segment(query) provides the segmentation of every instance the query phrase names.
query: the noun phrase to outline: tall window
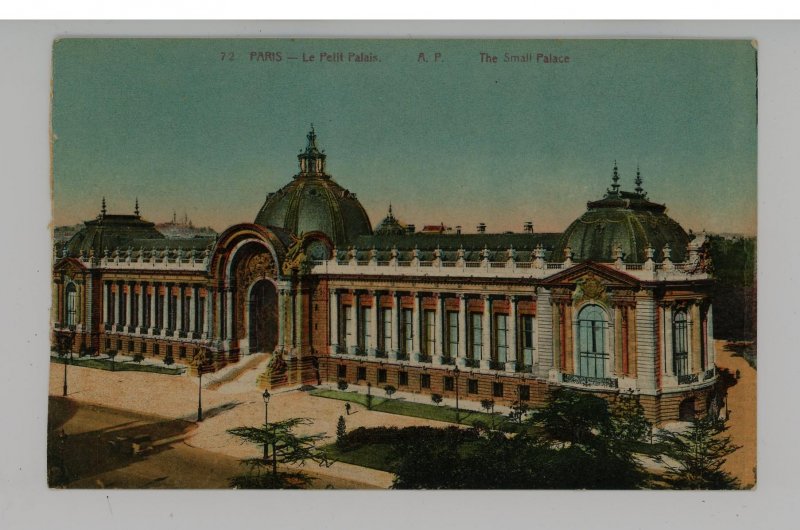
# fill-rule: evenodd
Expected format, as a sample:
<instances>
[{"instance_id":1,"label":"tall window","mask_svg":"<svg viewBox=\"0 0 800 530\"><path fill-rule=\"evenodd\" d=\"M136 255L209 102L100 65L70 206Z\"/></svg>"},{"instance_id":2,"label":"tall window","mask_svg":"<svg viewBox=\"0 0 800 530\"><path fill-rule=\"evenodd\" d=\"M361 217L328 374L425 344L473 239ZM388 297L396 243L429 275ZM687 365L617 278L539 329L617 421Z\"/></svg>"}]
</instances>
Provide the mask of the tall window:
<instances>
[{"instance_id":1,"label":"tall window","mask_svg":"<svg viewBox=\"0 0 800 530\"><path fill-rule=\"evenodd\" d=\"M679 311L674 314L673 321L673 367L675 375L684 375L689 374L688 351L688 326L687 315L685 311Z\"/></svg>"},{"instance_id":2,"label":"tall window","mask_svg":"<svg viewBox=\"0 0 800 530\"><path fill-rule=\"evenodd\" d=\"M343 307L344 329L344 344L345 348L349 351L351 347L355 345L354 343L353 330L353 315L354 307L349 305Z\"/></svg>"},{"instance_id":3,"label":"tall window","mask_svg":"<svg viewBox=\"0 0 800 530\"><path fill-rule=\"evenodd\" d=\"M67 326L74 326L76 323L77 294L75 285L72 283L68 283L66 290L66 322Z\"/></svg>"},{"instance_id":4,"label":"tall window","mask_svg":"<svg viewBox=\"0 0 800 530\"><path fill-rule=\"evenodd\" d=\"M508 315L498 314L495 316L496 352L496 357L498 362L506 362L508 353Z\"/></svg>"},{"instance_id":5,"label":"tall window","mask_svg":"<svg viewBox=\"0 0 800 530\"><path fill-rule=\"evenodd\" d=\"M530 367L533 363L534 339L534 318L529 315L523 315L520 320L521 328L521 341L523 364Z\"/></svg>"},{"instance_id":6,"label":"tall window","mask_svg":"<svg viewBox=\"0 0 800 530\"><path fill-rule=\"evenodd\" d=\"M435 311L427 310L423 312L424 321L423 319L424 326L423 330L424 334L424 339L423 343L424 349L423 353L428 356L434 355L436 335L435 330Z\"/></svg>"},{"instance_id":7,"label":"tall window","mask_svg":"<svg viewBox=\"0 0 800 530\"><path fill-rule=\"evenodd\" d=\"M479 313L470 313L470 341L469 354L472 359L477 360L482 359L483 338L482 327L482 315Z\"/></svg>"},{"instance_id":8,"label":"tall window","mask_svg":"<svg viewBox=\"0 0 800 530\"><path fill-rule=\"evenodd\" d=\"M358 334L358 347L364 352L371 344L370 327L371 329L371 308L367 307L359 307L359 314L360 318Z\"/></svg>"},{"instance_id":9,"label":"tall window","mask_svg":"<svg viewBox=\"0 0 800 530\"><path fill-rule=\"evenodd\" d=\"M127 298L128 294L126 293L120 287L119 305L119 309L120 321L116 324L125 324L127 321Z\"/></svg>"},{"instance_id":10,"label":"tall window","mask_svg":"<svg viewBox=\"0 0 800 530\"><path fill-rule=\"evenodd\" d=\"M606 314L600 306L594 305L588 305L581 310L578 317L579 337L579 371L580 375L591 377L606 377L605 364L608 354L605 350L605 337L607 326Z\"/></svg>"},{"instance_id":11,"label":"tall window","mask_svg":"<svg viewBox=\"0 0 800 530\"><path fill-rule=\"evenodd\" d=\"M402 337L401 345L402 353L407 355L411 353L413 348L413 309L403 309L401 313L402 321Z\"/></svg>"},{"instance_id":12,"label":"tall window","mask_svg":"<svg viewBox=\"0 0 800 530\"><path fill-rule=\"evenodd\" d=\"M109 286L108 301L108 308L107 306L108 311L106 316L106 320L108 323L115 324L114 314L114 310L116 301L116 297L114 293Z\"/></svg>"},{"instance_id":13,"label":"tall window","mask_svg":"<svg viewBox=\"0 0 800 530\"><path fill-rule=\"evenodd\" d=\"M145 327L153 327L151 323L150 304L151 295L147 293L145 288L143 288L141 298L141 302L143 305L143 312L142 310L143 320L140 326Z\"/></svg>"},{"instance_id":14,"label":"tall window","mask_svg":"<svg viewBox=\"0 0 800 530\"><path fill-rule=\"evenodd\" d=\"M447 312L447 340L446 344L447 348L446 355L450 357L456 357L458 353L459 330L458 319L459 315L458 312Z\"/></svg>"},{"instance_id":15,"label":"tall window","mask_svg":"<svg viewBox=\"0 0 800 530\"><path fill-rule=\"evenodd\" d=\"M181 294L182 312L182 320L181 327L184 331L188 331L190 328L190 317L191 317L189 309L191 306L190 300L192 299L184 294Z\"/></svg>"},{"instance_id":16,"label":"tall window","mask_svg":"<svg viewBox=\"0 0 800 530\"><path fill-rule=\"evenodd\" d=\"M386 352L391 347L392 327L391 309L381 309L381 321L379 343L379 350Z\"/></svg>"},{"instance_id":17,"label":"tall window","mask_svg":"<svg viewBox=\"0 0 800 530\"><path fill-rule=\"evenodd\" d=\"M169 298L168 329L173 331L177 329L177 317L176 319L177 311L178 297L175 295L170 295ZM229 329L229 334L231 331Z\"/></svg>"}]
</instances>

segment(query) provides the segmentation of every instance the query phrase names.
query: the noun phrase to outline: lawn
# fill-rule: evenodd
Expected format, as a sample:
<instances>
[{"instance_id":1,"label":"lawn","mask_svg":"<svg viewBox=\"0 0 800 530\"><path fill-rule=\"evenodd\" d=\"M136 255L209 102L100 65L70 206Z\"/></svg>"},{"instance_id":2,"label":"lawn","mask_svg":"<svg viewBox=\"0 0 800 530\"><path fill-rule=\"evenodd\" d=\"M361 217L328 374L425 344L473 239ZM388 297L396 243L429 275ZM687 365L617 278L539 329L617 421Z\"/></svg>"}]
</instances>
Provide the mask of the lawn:
<instances>
[{"instance_id":1,"label":"lawn","mask_svg":"<svg viewBox=\"0 0 800 530\"><path fill-rule=\"evenodd\" d=\"M455 408L443 405L439 406L406 401L402 399L392 399L380 397L373 395L371 410L388 413L421 418L451 423L457 423L457 412ZM485 425L495 427L502 430L516 430L517 425L498 413L493 414L463 409L460 412L460 424L473 426L475 422L481 422ZM334 390L317 389L309 393L314 396L357 403L363 406L367 407L367 396L359 393Z\"/></svg>"},{"instance_id":2,"label":"lawn","mask_svg":"<svg viewBox=\"0 0 800 530\"><path fill-rule=\"evenodd\" d=\"M70 365L112 371L134 371L156 373L170 375L180 375L185 371L185 367L174 367L135 363L130 361L116 362L112 363L109 359L89 358L73 358L72 360L66 359ZM51 357L51 362L58 364L65 364L65 358L57 357Z\"/></svg>"},{"instance_id":3,"label":"lawn","mask_svg":"<svg viewBox=\"0 0 800 530\"><path fill-rule=\"evenodd\" d=\"M390 463L390 459L392 448L390 444L368 444L349 450L341 450L335 442L324 447L323 449L328 455L333 460L355 465L389 472L393 471Z\"/></svg>"}]
</instances>

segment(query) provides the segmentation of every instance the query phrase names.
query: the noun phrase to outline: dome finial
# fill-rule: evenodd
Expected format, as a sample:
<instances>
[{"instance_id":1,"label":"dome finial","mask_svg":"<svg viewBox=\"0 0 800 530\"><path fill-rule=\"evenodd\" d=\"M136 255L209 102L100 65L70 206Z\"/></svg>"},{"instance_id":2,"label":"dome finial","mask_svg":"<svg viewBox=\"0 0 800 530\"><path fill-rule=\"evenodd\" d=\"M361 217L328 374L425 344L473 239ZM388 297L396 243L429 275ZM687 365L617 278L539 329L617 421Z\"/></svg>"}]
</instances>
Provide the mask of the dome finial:
<instances>
[{"instance_id":1,"label":"dome finial","mask_svg":"<svg viewBox=\"0 0 800 530\"><path fill-rule=\"evenodd\" d=\"M389 206L388 214L390 218L393 218L392 205L390 201Z\"/></svg>"},{"instance_id":2,"label":"dome finial","mask_svg":"<svg viewBox=\"0 0 800 530\"><path fill-rule=\"evenodd\" d=\"M139 206L138 197L136 197L135 204L135 208L134 213L136 216L140 216L140 211Z\"/></svg>"},{"instance_id":3,"label":"dome finial","mask_svg":"<svg viewBox=\"0 0 800 530\"><path fill-rule=\"evenodd\" d=\"M618 194L619 190L619 186L620 187L618 183L619 179L618 168L616 158L614 162L612 181L612 185L613 193Z\"/></svg>"},{"instance_id":4,"label":"dome finial","mask_svg":"<svg viewBox=\"0 0 800 530\"><path fill-rule=\"evenodd\" d=\"M107 212L106 205L106 201L104 195L102 198L101 212L101 216L104 217L105 217Z\"/></svg>"}]
</instances>

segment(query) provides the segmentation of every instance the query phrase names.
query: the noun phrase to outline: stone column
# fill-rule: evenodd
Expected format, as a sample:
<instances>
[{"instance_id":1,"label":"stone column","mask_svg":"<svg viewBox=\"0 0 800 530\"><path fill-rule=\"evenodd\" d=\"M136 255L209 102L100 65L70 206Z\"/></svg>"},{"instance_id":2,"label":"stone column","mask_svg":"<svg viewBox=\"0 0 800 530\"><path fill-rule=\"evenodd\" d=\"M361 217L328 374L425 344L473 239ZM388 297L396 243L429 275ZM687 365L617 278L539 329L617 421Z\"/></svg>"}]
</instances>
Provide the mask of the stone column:
<instances>
[{"instance_id":1,"label":"stone column","mask_svg":"<svg viewBox=\"0 0 800 530\"><path fill-rule=\"evenodd\" d=\"M508 347L508 353L505 365L505 371L515 372L518 363L520 364L524 364L517 359L517 335L516 331L517 325L517 296L513 296L509 296L509 318L507 343Z\"/></svg>"},{"instance_id":2,"label":"stone column","mask_svg":"<svg viewBox=\"0 0 800 530\"><path fill-rule=\"evenodd\" d=\"M229 348L234 335L233 324L233 292L231 286L226 286L225 291L225 306L226 338L228 342Z\"/></svg>"},{"instance_id":3,"label":"stone column","mask_svg":"<svg viewBox=\"0 0 800 530\"><path fill-rule=\"evenodd\" d=\"M183 327L183 317L184 295L184 288L183 284L178 284L177 289L178 289L176 310L176 314L174 336L179 338L184 331Z\"/></svg>"},{"instance_id":4,"label":"stone column","mask_svg":"<svg viewBox=\"0 0 800 530\"><path fill-rule=\"evenodd\" d=\"M137 304L137 324L136 333L141 334L145 332L144 317L145 294L146 284L140 281L138 285Z\"/></svg>"},{"instance_id":5,"label":"stone column","mask_svg":"<svg viewBox=\"0 0 800 530\"><path fill-rule=\"evenodd\" d=\"M190 285L189 288L190 295L189 310L189 338L195 338L197 330L197 300L198 290L195 285Z\"/></svg>"},{"instance_id":6,"label":"stone column","mask_svg":"<svg viewBox=\"0 0 800 530\"><path fill-rule=\"evenodd\" d=\"M464 293L458 294L459 302L458 335L458 348L456 356L456 364L460 367L466 367L467 328L467 299Z\"/></svg>"},{"instance_id":7,"label":"stone column","mask_svg":"<svg viewBox=\"0 0 800 530\"><path fill-rule=\"evenodd\" d=\"M103 299L102 320L107 330L110 324L109 319L110 286L107 281L103 281ZM54 319L57 320L57 317Z\"/></svg>"},{"instance_id":8,"label":"stone column","mask_svg":"<svg viewBox=\"0 0 800 530\"><path fill-rule=\"evenodd\" d=\"M82 302L83 298L83 282L76 282L75 285L76 285L75 306L75 310L76 314L75 319L76 330L81 331L83 328L82 324L83 310L83 306Z\"/></svg>"},{"instance_id":9,"label":"stone column","mask_svg":"<svg viewBox=\"0 0 800 530\"><path fill-rule=\"evenodd\" d=\"M295 354L301 357L303 344L303 323L304 319L303 314L303 298L302 283L298 281L298 284L295 296L295 315L294 319L296 332L295 333Z\"/></svg>"},{"instance_id":10,"label":"stone column","mask_svg":"<svg viewBox=\"0 0 800 530\"><path fill-rule=\"evenodd\" d=\"M149 299L150 309L149 313L148 332L147 330L148 335L154 335L155 331L158 327L156 306L158 289L158 285L152 282L148 287L150 291Z\"/></svg>"},{"instance_id":11,"label":"stone column","mask_svg":"<svg viewBox=\"0 0 800 530\"><path fill-rule=\"evenodd\" d=\"M421 337L420 329L421 311L421 293L413 293L414 299L414 305L412 319L413 317L412 340L413 351L412 354L412 359L418 362L421 354L421 347L420 343Z\"/></svg>"},{"instance_id":12,"label":"stone column","mask_svg":"<svg viewBox=\"0 0 800 530\"><path fill-rule=\"evenodd\" d=\"M392 299L391 316L391 328L392 332L390 344L387 346L388 350L388 358L391 360L397 360L399 349L399 345L401 329L399 324L400 304L400 294L396 291L391 294Z\"/></svg>"},{"instance_id":13,"label":"stone column","mask_svg":"<svg viewBox=\"0 0 800 530\"><path fill-rule=\"evenodd\" d=\"M443 339L444 335L443 331L444 327L443 322L443 308L444 298L441 293L436 293L434 297L436 305L435 307L434 330L434 352L432 358L433 365L441 365L443 362Z\"/></svg>"},{"instance_id":14,"label":"stone column","mask_svg":"<svg viewBox=\"0 0 800 530\"><path fill-rule=\"evenodd\" d=\"M670 376L674 376L673 344L673 338L672 334L673 326L673 313L671 305L666 305L664 309L664 327L663 331L664 339L665 362L664 373Z\"/></svg>"},{"instance_id":15,"label":"stone column","mask_svg":"<svg viewBox=\"0 0 800 530\"><path fill-rule=\"evenodd\" d=\"M352 303L350 307L351 317L346 332L346 336L350 337L347 344L347 353L354 354L358 344L358 339L357 335L358 329L357 325L359 308L359 298L358 293L353 292Z\"/></svg>"},{"instance_id":16,"label":"stone column","mask_svg":"<svg viewBox=\"0 0 800 530\"><path fill-rule=\"evenodd\" d=\"M205 339L209 338L210 322L212 319L212 300L213 298L211 290L206 289L206 296L201 311L203 311L203 327L202 338Z\"/></svg>"},{"instance_id":17,"label":"stone column","mask_svg":"<svg viewBox=\"0 0 800 530\"><path fill-rule=\"evenodd\" d=\"M218 287L213 290L214 304L214 309L212 313L215 323L214 322L215 329L214 333L216 339L221 340L223 339L223 323L224 319L223 302L223 293L222 288Z\"/></svg>"},{"instance_id":18,"label":"stone column","mask_svg":"<svg viewBox=\"0 0 800 530\"><path fill-rule=\"evenodd\" d=\"M276 347L276 351L281 352L285 351L285 335L286 337L285 329L286 327L285 322L286 318L285 309L286 291L284 287L278 287L278 339Z\"/></svg>"},{"instance_id":19,"label":"stone column","mask_svg":"<svg viewBox=\"0 0 800 530\"><path fill-rule=\"evenodd\" d=\"M125 282L125 287L127 287L127 293L125 296L125 314L124 331L129 332L133 331L132 328L132 310L133 290L134 284L129 282Z\"/></svg>"},{"instance_id":20,"label":"stone column","mask_svg":"<svg viewBox=\"0 0 800 530\"><path fill-rule=\"evenodd\" d=\"M115 282L116 291L116 295L114 298L114 331L120 331L120 314L121 292L122 288L121 283Z\"/></svg>"},{"instance_id":21,"label":"stone column","mask_svg":"<svg viewBox=\"0 0 800 530\"><path fill-rule=\"evenodd\" d=\"M491 331L491 298L487 295L482 295L484 305L482 319L482 353L480 363L480 369L489 369L492 356Z\"/></svg>"},{"instance_id":22,"label":"stone column","mask_svg":"<svg viewBox=\"0 0 800 530\"><path fill-rule=\"evenodd\" d=\"M700 302L696 301L690 305L691 314L690 323L690 359L691 373L698 373L702 371L702 322L700 312Z\"/></svg>"},{"instance_id":23,"label":"stone column","mask_svg":"<svg viewBox=\"0 0 800 530\"><path fill-rule=\"evenodd\" d=\"M329 298L330 307L329 311L330 347L329 351L332 356L338 353L339 343L339 321L338 308L339 300L337 291L334 289L329 289Z\"/></svg>"},{"instance_id":24,"label":"stone column","mask_svg":"<svg viewBox=\"0 0 800 530\"><path fill-rule=\"evenodd\" d=\"M378 327L379 305L380 294L376 291L371 291L372 300L370 330L370 344L364 346L366 347L369 357L375 357L378 344Z\"/></svg>"},{"instance_id":25,"label":"stone column","mask_svg":"<svg viewBox=\"0 0 800 530\"><path fill-rule=\"evenodd\" d=\"M162 300L162 324L161 335L166 336L169 325L169 312L171 293L171 288L170 284L166 282L162 284L164 293Z\"/></svg>"}]
</instances>

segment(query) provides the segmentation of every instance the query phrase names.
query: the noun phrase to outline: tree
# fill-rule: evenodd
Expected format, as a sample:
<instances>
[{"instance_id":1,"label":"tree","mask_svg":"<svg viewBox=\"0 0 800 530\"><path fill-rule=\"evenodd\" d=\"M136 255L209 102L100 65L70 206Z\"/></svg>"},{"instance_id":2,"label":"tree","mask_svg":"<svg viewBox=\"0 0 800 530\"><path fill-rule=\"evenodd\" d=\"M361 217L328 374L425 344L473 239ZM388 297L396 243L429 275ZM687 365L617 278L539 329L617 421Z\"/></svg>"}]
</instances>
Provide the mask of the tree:
<instances>
[{"instance_id":1,"label":"tree","mask_svg":"<svg viewBox=\"0 0 800 530\"><path fill-rule=\"evenodd\" d=\"M443 398L440 394L434 393L432 394L431 395L431 401L437 406L442 402Z\"/></svg>"},{"instance_id":2,"label":"tree","mask_svg":"<svg viewBox=\"0 0 800 530\"><path fill-rule=\"evenodd\" d=\"M708 415L702 418L695 419L685 432L675 432L663 431L658 434L659 441L665 445L664 456L661 460L667 469L664 479L675 489L733 489L739 486L738 480L722 470L726 457L740 448L731 442L730 437L722 435L728 429L724 421Z\"/></svg>"},{"instance_id":3,"label":"tree","mask_svg":"<svg viewBox=\"0 0 800 530\"><path fill-rule=\"evenodd\" d=\"M229 481L232 487L246 489L273 488L301 488L308 485L311 479L303 472L278 471L278 463L304 465L308 460L328 468L332 463L325 452L316 447L316 443L327 437L323 434L301 435L293 433L295 428L301 425L309 425L313 422L307 418L291 418L260 427L239 427L227 430L229 434L241 438L242 443L250 443L261 446L267 445L272 448L272 458L267 460L262 457L244 459L240 462L248 467L248 473L234 477Z\"/></svg>"},{"instance_id":4,"label":"tree","mask_svg":"<svg viewBox=\"0 0 800 530\"><path fill-rule=\"evenodd\" d=\"M114 360L117 354L117 350L111 349L113 350L108 350L106 353L108 357L111 361L111 368L113 372L115 369L115 365Z\"/></svg>"},{"instance_id":5,"label":"tree","mask_svg":"<svg viewBox=\"0 0 800 530\"><path fill-rule=\"evenodd\" d=\"M168 351L163 360L163 363L168 366L174 364L174 358L171 352L172 351Z\"/></svg>"},{"instance_id":6,"label":"tree","mask_svg":"<svg viewBox=\"0 0 800 530\"><path fill-rule=\"evenodd\" d=\"M392 398L390 397L396 392L396 388L394 386L390 385L385 385L384 390L388 398Z\"/></svg>"},{"instance_id":7,"label":"tree","mask_svg":"<svg viewBox=\"0 0 800 530\"><path fill-rule=\"evenodd\" d=\"M141 363L144 359L144 356L142 352L141 351L139 352L134 353L133 357L133 361L137 363Z\"/></svg>"},{"instance_id":8,"label":"tree","mask_svg":"<svg viewBox=\"0 0 800 530\"><path fill-rule=\"evenodd\" d=\"M509 418L517 423L521 424L529 411L530 407L525 401L517 400L512 403L510 412L509 413Z\"/></svg>"},{"instance_id":9,"label":"tree","mask_svg":"<svg viewBox=\"0 0 800 530\"><path fill-rule=\"evenodd\" d=\"M631 444L644 441L652 434L652 424L647 419L638 397L631 394L621 394L616 401L611 407L611 432L609 433L614 439L620 443L624 443Z\"/></svg>"},{"instance_id":10,"label":"tree","mask_svg":"<svg viewBox=\"0 0 800 530\"><path fill-rule=\"evenodd\" d=\"M346 380L340 379L337 383L337 387L340 391L344 391L347 390L348 386L349 386Z\"/></svg>"},{"instance_id":11,"label":"tree","mask_svg":"<svg viewBox=\"0 0 800 530\"><path fill-rule=\"evenodd\" d=\"M494 400L487 399L483 399L480 403L482 408L487 411L487 413L492 415L492 428L494 428L494 408L495 404Z\"/></svg>"},{"instance_id":12,"label":"tree","mask_svg":"<svg viewBox=\"0 0 800 530\"><path fill-rule=\"evenodd\" d=\"M340 415L338 419L336 431L336 435L337 439L336 441L337 445L341 447L345 445L345 440L347 433L345 418Z\"/></svg>"},{"instance_id":13,"label":"tree","mask_svg":"<svg viewBox=\"0 0 800 530\"><path fill-rule=\"evenodd\" d=\"M588 444L595 440L597 433L609 433L612 429L612 419L607 402L603 399L590 394L575 392L564 389L558 389L551 393L547 406L534 412L532 416L532 421L540 426L547 437L553 440L575 444Z\"/></svg>"}]
</instances>

